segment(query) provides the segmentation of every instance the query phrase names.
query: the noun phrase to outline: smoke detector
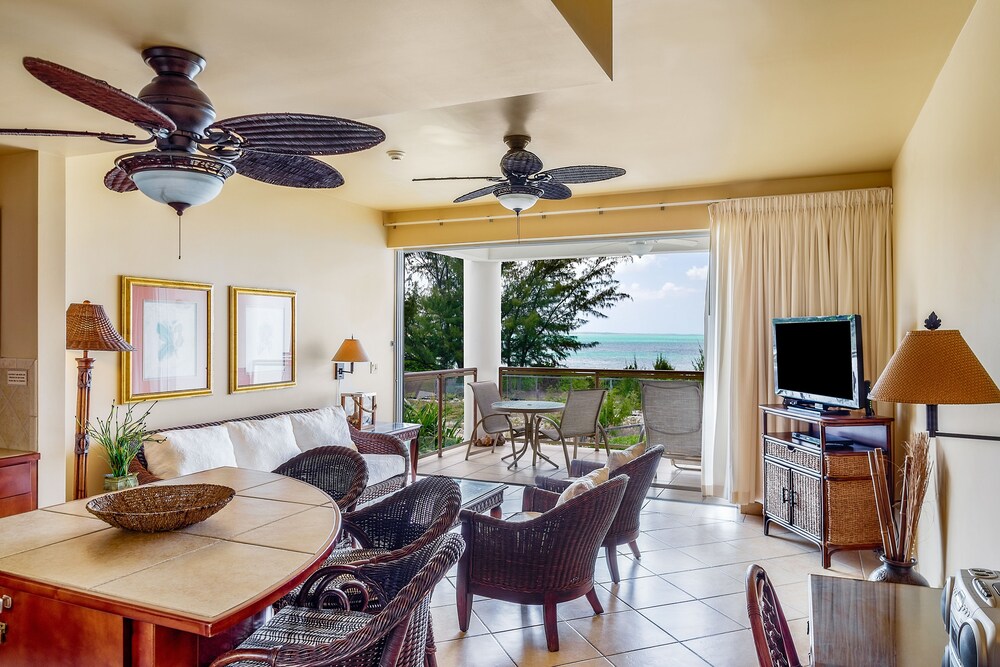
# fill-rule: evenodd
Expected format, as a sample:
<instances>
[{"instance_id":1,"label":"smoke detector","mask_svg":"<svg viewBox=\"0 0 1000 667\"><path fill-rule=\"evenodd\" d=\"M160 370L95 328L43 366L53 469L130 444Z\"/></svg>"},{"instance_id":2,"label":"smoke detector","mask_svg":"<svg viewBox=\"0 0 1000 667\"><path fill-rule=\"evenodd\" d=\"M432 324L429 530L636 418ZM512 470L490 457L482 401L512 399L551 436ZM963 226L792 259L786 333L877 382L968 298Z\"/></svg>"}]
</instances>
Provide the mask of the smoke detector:
<instances>
[{"instance_id":1,"label":"smoke detector","mask_svg":"<svg viewBox=\"0 0 1000 667\"><path fill-rule=\"evenodd\" d=\"M402 160L405 156L405 152L401 150L396 149L392 149L385 152L391 161L398 161Z\"/></svg>"}]
</instances>

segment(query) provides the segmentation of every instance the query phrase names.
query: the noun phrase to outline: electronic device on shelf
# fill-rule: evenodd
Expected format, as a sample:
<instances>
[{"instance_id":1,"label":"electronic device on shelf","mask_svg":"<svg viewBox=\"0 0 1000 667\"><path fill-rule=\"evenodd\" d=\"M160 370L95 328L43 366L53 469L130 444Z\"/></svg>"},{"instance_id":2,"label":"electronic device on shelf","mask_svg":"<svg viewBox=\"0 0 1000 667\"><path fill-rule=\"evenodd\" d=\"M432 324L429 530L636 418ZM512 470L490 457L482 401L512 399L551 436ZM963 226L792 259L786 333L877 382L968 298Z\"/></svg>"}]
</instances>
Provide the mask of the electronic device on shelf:
<instances>
[{"instance_id":1,"label":"electronic device on shelf","mask_svg":"<svg viewBox=\"0 0 1000 667\"><path fill-rule=\"evenodd\" d=\"M818 317L776 318L772 320L775 393L784 398L784 403L788 410L827 415L846 415L848 410L864 408L867 399L863 377L863 351L860 314Z\"/></svg>"},{"instance_id":2,"label":"electronic device on shelf","mask_svg":"<svg viewBox=\"0 0 1000 667\"><path fill-rule=\"evenodd\" d=\"M949 637L942 661L942 667L1000 667L1000 649L997 628L1000 623L1000 571L984 568L960 569L956 576L947 578L941 600L941 612Z\"/></svg>"},{"instance_id":3,"label":"electronic device on shelf","mask_svg":"<svg viewBox=\"0 0 1000 667\"><path fill-rule=\"evenodd\" d=\"M792 438L793 442L808 444L819 447L821 443L821 439L819 436L803 432L792 432ZM836 435L826 435L825 439L827 448L845 448L854 444L854 440Z\"/></svg>"}]
</instances>

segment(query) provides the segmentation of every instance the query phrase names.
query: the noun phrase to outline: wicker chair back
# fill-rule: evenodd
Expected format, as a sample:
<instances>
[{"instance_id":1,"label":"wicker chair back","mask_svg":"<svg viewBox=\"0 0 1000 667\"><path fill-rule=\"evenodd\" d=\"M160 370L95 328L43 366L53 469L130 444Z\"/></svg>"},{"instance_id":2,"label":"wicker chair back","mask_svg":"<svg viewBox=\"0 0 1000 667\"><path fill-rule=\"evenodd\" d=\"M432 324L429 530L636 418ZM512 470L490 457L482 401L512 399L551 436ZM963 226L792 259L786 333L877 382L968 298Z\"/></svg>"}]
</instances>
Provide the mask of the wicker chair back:
<instances>
[{"instance_id":1,"label":"wicker chair back","mask_svg":"<svg viewBox=\"0 0 1000 667\"><path fill-rule=\"evenodd\" d=\"M748 567L746 578L746 587L747 609L758 660L760 667L801 667L788 625L773 587L764 569L755 563Z\"/></svg>"}]
</instances>

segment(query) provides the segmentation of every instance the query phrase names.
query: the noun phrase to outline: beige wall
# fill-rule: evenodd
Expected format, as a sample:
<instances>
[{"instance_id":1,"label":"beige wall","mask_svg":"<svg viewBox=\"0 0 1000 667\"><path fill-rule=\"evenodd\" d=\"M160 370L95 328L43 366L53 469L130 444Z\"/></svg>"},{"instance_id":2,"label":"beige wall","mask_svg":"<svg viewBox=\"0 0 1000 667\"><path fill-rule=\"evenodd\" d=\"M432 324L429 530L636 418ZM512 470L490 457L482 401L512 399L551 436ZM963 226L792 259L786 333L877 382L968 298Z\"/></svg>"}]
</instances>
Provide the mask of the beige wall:
<instances>
[{"instance_id":1,"label":"beige wall","mask_svg":"<svg viewBox=\"0 0 1000 667\"><path fill-rule=\"evenodd\" d=\"M344 388L377 392L382 404L381 419L392 418L393 252L387 249L379 212L338 200L335 192L285 189L234 176L214 202L188 210L183 223L183 259L177 259L177 222L172 210L137 193L115 194L100 185L111 161L107 155L72 158L67 161L65 304L86 299L103 304L117 325L119 316L119 275L127 275L213 283L214 289L213 396L162 401L155 407L151 423L155 426L177 425L335 402L337 389L330 359L344 337L358 336L379 370L370 376L367 364L357 364L354 376L348 375ZM297 290L297 386L290 388L228 395L228 289L229 285ZM92 415L105 415L117 393L118 361L115 353L97 352L92 391ZM75 371L74 354L63 351L66 406L63 419L66 446L71 449ZM91 452L89 491L99 490L104 463ZM43 386L41 402L49 400Z\"/></svg>"},{"instance_id":2,"label":"beige wall","mask_svg":"<svg viewBox=\"0 0 1000 667\"><path fill-rule=\"evenodd\" d=\"M934 309L948 328L958 328L994 379L1000 379L1000 300L997 296L1000 272L1000 130L996 112L1000 107L1000 0L979 0L962 32L906 142L894 168L897 336L920 325L929 312ZM997 472L1000 468L1000 442L940 438L939 443L942 518L945 534L945 572L959 567L1000 565L1000 536L992 530ZM940 428L944 431L1000 435L1000 405L972 407L948 406L940 407ZM924 407L901 408L900 436L924 428Z\"/></svg>"}]
</instances>

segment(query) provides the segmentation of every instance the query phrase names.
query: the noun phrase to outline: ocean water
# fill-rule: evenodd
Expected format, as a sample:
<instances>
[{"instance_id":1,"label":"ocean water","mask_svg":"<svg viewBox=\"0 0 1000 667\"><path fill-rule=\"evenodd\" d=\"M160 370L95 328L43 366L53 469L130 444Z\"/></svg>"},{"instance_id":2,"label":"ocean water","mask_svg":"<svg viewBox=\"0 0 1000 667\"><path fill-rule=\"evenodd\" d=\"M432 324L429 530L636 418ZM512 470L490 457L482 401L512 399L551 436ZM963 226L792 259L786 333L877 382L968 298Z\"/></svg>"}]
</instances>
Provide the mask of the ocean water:
<instances>
[{"instance_id":1,"label":"ocean water","mask_svg":"<svg viewBox=\"0 0 1000 667\"><path fill-rule=\"evenodd\" d=\"M570 368L611 368L620 369L636 360L640 369L652 369L655 360L660 353L678 370L694 370L693 362L699 355L699 346L704 346L704 337L699 334L637 334L615 333L579 333L573 335L579 340L585 342L598 342L597 346L579 351L565 360L564 366Z\"/></svg>"}]
</instances>

